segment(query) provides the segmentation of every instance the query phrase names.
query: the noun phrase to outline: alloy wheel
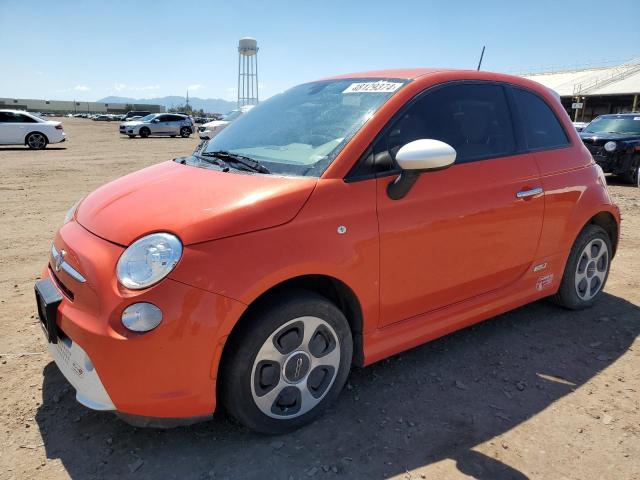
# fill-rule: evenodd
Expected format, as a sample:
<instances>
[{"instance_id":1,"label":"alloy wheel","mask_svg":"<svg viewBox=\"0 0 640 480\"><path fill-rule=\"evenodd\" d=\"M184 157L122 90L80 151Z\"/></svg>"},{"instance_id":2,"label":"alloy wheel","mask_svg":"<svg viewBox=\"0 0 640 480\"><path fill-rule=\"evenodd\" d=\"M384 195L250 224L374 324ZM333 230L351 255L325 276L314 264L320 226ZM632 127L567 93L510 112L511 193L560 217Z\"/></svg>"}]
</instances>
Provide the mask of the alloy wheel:
<instances>
[{"instance_id":1,"label":"alloy wheel","mask_svg":"<svg viewBox=\"0 0 640 480\"><path fill-rule=\"evenodd\" d=\"M340 341L333 327L323 319L311 316L306 316L293 319L282 326L269 336L256 355L251 374L251 390L254 402L261 412L272 418L279 419L295 418L305 414L318 405L330 390L338 372L340 364Z\"/></svg>"},{"instance_id":2,"label":"alloy wheel","mask_svg":"<svg viewBox=\"0 0 640 480\"><path fill-rule=\"evenodd\" d=\"M30 135L27 141L30 148L35 149L39 149L43 148L46 144L46 140L44 136L43 135L38 133L35 133Z\"/></svg>"},{"instance_id":3,"label":"alloy wheel","mask_svg":"<svg viewBox=\"0 0 640 480\"><path fill-rule=\"evenodd\" d=\"M609 252L606 244L601 238L597 238L590 241L585 247L579 257L575 274L574 284L578 297L584 301L589 301L601 290L607 276L609 265Z\"/></svg>"}]
</instances>

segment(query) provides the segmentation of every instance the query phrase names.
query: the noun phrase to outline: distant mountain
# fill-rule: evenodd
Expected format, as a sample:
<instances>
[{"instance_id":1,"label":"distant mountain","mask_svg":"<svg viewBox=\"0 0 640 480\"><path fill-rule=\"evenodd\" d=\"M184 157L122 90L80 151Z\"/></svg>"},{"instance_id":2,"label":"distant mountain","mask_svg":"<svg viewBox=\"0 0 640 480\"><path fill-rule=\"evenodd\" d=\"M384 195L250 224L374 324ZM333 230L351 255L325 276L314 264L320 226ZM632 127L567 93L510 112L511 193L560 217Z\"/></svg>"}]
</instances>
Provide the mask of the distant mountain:
<instances>
[{"instance_id":1,"label":"distant mountain","mask_svg":"<svg viewBox=\"0 0 640 480\"><path fill-rule=\"evenodd\" d=\"M108 96L96 101L102 103L119 103L142 104L159 104L164 106L168 109L175 106L184 105L186 102L186 98L181 96L168 96L156 98L137 99L128 97ZM221 99L204 99L196 97L190 97L189 102L192 107L197 110L201 109L208 113L224 113L236 108L237 103L233 101L229 101Z\"/></svg>"}]
</instances>

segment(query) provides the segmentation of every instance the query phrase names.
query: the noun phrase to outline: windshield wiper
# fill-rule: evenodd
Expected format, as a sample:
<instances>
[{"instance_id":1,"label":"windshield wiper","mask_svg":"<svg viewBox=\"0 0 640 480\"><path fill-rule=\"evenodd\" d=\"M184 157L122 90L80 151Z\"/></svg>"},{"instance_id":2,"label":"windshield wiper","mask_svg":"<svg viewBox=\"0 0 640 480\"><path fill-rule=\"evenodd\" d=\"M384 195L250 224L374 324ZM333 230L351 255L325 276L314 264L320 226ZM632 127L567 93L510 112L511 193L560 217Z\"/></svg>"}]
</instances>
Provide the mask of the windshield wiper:
<instances>
[{"instance_id":1,"label":"windshield wiper","mask_svg":"<svg viewBox=\"0 0 640 480\"><path fill-rule=\"evenodd\" d=\"M230 161L233 163L239 164L252 171L267 174L271 173L267 167L257 160L250 157L221 150L222 151L204 152L200 155L212 156L228 163Z\"/></svg>"},{"instance_id":2,"label":"windshield wiper","mask_svg":"<svg viewBox=\"0 0 640 480\"><path fill-rule=\"evenodd\" d=\"M201 152L197 154L192 154L196 157L201 159L206 162L219 166L223 172L229 172L230 168L229 164L221 158L216 155L215 156L207 152Z\"/></svg>"}]
</instances>

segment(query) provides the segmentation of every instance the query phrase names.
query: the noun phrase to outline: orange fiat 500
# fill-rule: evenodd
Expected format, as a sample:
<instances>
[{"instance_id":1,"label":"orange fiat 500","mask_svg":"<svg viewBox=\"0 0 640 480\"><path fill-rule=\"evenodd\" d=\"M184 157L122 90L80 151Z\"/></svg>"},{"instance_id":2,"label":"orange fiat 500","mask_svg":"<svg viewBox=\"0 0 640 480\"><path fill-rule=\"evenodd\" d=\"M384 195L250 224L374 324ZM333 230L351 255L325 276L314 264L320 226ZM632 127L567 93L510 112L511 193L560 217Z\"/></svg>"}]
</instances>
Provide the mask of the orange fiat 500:
<instances>
[{"instance_id":1,"label":"orange fiat 500","mask_svg":"<svg viewBox=\"0 0 640 480\"><path fill-rule=\"evenodd\" d=\"M602 292L618 242L620 215L609 195L602 170L595 165L554 93L539 84L517 77L483 72L416 69L352 74L299 85L262 103L190 155L153 166L100 187L73 207L52 243L49 263L35 287L38 307L53 358L77 393L77 400L91 409L117 412L131 422L146 424L207 418L221 405L245 425L265 433L287 432L311 421L339 395L352 365L366 365L540 298L552 296L559 305L573 310L591 306Z\"/></svg>"}]
</instances>

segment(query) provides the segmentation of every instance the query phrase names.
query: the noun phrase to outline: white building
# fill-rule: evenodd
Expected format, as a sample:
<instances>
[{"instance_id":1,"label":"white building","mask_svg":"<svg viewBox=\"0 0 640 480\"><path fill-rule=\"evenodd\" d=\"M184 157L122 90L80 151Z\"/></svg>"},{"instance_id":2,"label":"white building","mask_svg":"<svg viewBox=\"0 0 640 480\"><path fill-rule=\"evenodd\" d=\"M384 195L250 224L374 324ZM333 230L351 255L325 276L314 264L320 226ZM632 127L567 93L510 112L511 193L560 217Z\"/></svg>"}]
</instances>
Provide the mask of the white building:
<instances>
[{"instance_id":1,"label":"white building","mask_svg":"<svg viewBox=\"0 0 640 480\"><path fill-rule=\"evenodd\" d=\"M578 120L588 121L601 114L629 112L640 110L640 58L626 63L609 67L580 69L520 75L526 78L536 81L556 91L561 97L563 104L572 118ZM572 104L583 104L581 109L573 109Z\"/></svg>"},{"instance_id":2,"label":"white building","mask_svg":"<svg viewBox=\"0 0 640 480\"><path fill-rule=\"evenodd\" d=\"M23 99L9 98L0 98L0 109L9 109L24 110L34 112L63 114L74 113L109 113L120 114L128 112L130 110L142 110L154 113L164 112L165 108L161 105L147 104L102 103L94 102L67 101L53 100Z\"/></svg>"}]
</instances>

